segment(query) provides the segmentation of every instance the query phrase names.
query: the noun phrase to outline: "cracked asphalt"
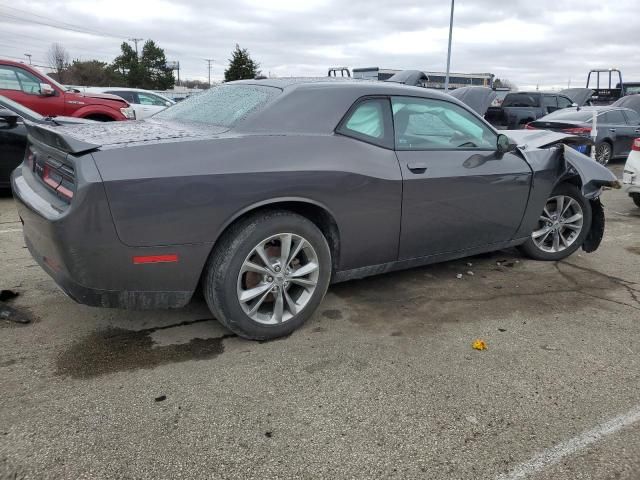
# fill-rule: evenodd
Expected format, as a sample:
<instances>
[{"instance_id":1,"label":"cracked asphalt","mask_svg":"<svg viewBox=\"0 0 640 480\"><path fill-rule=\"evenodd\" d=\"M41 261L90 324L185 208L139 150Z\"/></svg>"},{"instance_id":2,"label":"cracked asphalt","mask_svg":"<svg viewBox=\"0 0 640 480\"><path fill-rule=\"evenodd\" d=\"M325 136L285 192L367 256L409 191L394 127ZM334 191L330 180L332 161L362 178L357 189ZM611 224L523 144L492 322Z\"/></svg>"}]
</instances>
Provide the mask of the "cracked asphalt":
<instances>
[{"instance_id":1,"label":"cracked asphalt","mask_svg":"<svg viewBox=\"0 0 640 480\"><path fill-rule=\"evenodd\" d=\"M0 478L363 478L495 479L505 478L568 479L640 479L640 423L634 420L640 401L640 212L623 191L606 191L603 197L608 224L603 245L595 254L579 253L560 263L535 263L510 250L332 286L316 315L292 336L272 342L249 342L233 336L214 321L200 297L183 310L142 312L97 309L78 305L66 298L27 254L11 197L0 198L0 287L21 294L5 303L32 321L24 325L0 319ZM474 339L484 339L489 349L480 352L470 348ZM599 436L588 433L589 444L575 439L603 424ZM617 416L625 416L614 430L606 422ZM611 167L620 176L621 162Z\"/></svg>"}]
</instances>

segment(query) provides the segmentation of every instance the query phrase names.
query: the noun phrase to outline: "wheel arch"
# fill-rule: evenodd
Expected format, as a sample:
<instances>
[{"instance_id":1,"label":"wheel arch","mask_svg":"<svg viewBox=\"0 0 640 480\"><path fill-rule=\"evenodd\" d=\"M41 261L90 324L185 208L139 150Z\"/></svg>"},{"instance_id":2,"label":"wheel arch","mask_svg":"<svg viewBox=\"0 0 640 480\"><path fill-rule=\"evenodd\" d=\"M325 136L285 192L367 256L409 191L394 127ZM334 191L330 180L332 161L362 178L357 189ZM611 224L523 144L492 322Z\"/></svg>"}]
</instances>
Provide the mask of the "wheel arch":
<instances>
[{"instance_id":1,"label":"wheel arch","mask_svg":"<svg viewBox=\"0 0 640 480\"><path fill-rule=\"evenodd\" d=\"M238 211L225 222L216 235L212 249L215 249L220 239L235 224L248 216L258 214L259 212L271 210L287 210L300 215L308 219L318 227L327 240L331 252L333 269L335 272L340 264L340 230L334 214L326 205L311 199L299 197L281 197L272 199L265 200L249 205Z\"/></svg>"}]
</instances>

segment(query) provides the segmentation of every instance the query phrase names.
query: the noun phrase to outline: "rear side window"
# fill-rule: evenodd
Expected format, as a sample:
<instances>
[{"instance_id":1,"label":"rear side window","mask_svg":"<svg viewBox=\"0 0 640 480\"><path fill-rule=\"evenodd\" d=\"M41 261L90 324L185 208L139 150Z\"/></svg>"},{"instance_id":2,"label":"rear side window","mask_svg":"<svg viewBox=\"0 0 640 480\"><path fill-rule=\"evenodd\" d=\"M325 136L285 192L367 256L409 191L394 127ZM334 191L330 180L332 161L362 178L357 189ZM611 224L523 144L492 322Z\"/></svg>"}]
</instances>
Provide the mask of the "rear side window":
<instances>
[{"instance_id":1,"label":"rear side window","mask_svg":"<svg viewBox=\"0 0 640 480\"><path fill-rule=\"evenodd\" d=\"M120 97L127 101L128 103L133 104L137 104L138 102L135 93L130 91L121 91L117 90L115 91L107 91L104 93L115 95Z\"/></svg>"},{"instance_id":2,"label":"rear side window","mask_svg":"<svg viewBox=\"0 0 640 480\"><path fill-rule=\"evenodd\" d=\"M554 111L557 107L557 103L556 98L555 96L548 95L544 95L543 99L545 108L546 107L550 107L554 109Z\"/></svg>"},{"instance_id":3,"label":"rear side window","mask_svg":"<svg viewBox=\"0 0 640 480\"><path fill-rule=\"evenodd\" d=\"M626 124L626 120L621 110L615 110L604 113L601 118L603 123L614 125L622 125Z\"/></svg>"},{"instance_id":4,"label":"rear side window","mask_svg":"<svg viewBox=\"0 0 640 480\"><path fill-rule=\"evenodd\" d=\"M40 82L36 77L21 69L7 66L0 66L0 89L14 90L21 91L28 94L40 94Z\"/></svg>"},{"instance_id":5,"label":"rear side window","mask_svg":"<svg viewBox=\"0 0 640 480\"><path fill-rule=\"evenodd\" d=\"M627 118L628 124L635 126L636 126L640 125L640 114L634 111L630 110L625 110L624 113Z\"/></svg>"},{"instance_id":6,"label":"rear side window","mask_svg":"<svg viewBox=\"0 0 640 480\"><path fill-rule=\"evenodd\" d=\"M392 143L392 130L390 116L390 109L388 99L382 98L370 98L359 102L352 109L348 115L341 123L337 130L339 133L385 147L391 147Z\"/></svg>"},{"instance_id":7,"label":"rear side window","mask_svg":"<svg viewBox=\"0 0 640 480\"><path fill-rule=\"evenodd\" d=\"M523 93L509 93L505 98L502 105L504 107L540 107L540 95Z\"/></svg>"},{"instance_id":8,"label":"rear side window","mask_svg":"<svg viewBox=\"0 0 640 480\"><path fill-rule=\"evenodd\" d=\"M262 108L269 101L277 96L282 91L278 88L255 85L222 85L192 96L181 102L154 115L154 118L176 121L192 122L227 127L232 127L247 116Z\"/></svg>"}]
</instances>

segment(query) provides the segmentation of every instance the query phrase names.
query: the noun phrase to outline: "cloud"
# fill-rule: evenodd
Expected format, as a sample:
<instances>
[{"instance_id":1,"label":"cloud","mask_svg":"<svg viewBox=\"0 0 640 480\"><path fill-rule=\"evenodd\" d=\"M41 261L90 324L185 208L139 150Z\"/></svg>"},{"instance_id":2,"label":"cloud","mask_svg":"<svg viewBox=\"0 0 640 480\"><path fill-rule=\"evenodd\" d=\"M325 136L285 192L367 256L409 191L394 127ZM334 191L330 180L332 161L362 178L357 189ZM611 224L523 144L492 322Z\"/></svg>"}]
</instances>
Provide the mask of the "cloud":
<instances>
[{"instance_id":1,"label":"cloud","mask_svg":"<svg viewBox=\"0 0 640 480\"><path fill-rule=\"evenodd\" d=\"M0 56L23 57L23 53L31 53L34 60L45 61L47 49L52 42L62 43L74 58L110 60L118 54L120 42L133 37L151 38L166 50L168 59L181 61L181 77L206 79L206 58L214 58L212 74L215 79L221 79L229 57L236 43L248 49L254 59L260 63L263 73L281 76L325 75L328 67L338 65L441 70L445 68L450 3L440 0L351 0L272 0L240 0L232 2L193 0L174 2L167 0L98 0L94 2L75 0L26 0L14 8L15 2L0 0ZM618 66L628 79L640 81L640 50L637 43L640 20L634 13L638 0L619 0L614 3L597 0L512 0L508 2L492 0L467 0L456 5L451 70L459 72L490 72L526 87L532 85L551 86L566 85L570 78L573 86L584 84L588 68ZM100 36L49 27L42 22L65 27L79 26ZM18 18L39 20L37 25L24 22Z\"/></svg>"}]
</instances>

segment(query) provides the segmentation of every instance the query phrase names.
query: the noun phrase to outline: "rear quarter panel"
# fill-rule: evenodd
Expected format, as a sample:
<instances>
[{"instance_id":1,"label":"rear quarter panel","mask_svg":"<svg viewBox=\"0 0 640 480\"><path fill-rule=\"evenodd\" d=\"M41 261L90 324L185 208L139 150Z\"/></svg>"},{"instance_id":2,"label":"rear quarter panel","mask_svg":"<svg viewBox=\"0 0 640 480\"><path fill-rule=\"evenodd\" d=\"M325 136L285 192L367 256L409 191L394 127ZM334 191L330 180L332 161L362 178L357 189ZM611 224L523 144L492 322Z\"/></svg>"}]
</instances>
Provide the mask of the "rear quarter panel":
<instances>
[{"instance_id":1,"label":"rear quarter panel","mask_svg":"<svg viewBox=\"0 0 640 480\"><path fill-rule=\"evenodd\" d=\"M297 200L322 206L335 218L340 235L340 269L347 269L397 260L401 210L402 180L399 166L394 152L353 139L332 135L249 136L155 144L99 151L93 155L102 176L117 231L122 242L131 246L157 246L214 242L228 225L240 215L256 206L282 200Z\"/></svg>"}]
</instances>

